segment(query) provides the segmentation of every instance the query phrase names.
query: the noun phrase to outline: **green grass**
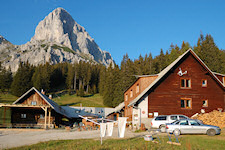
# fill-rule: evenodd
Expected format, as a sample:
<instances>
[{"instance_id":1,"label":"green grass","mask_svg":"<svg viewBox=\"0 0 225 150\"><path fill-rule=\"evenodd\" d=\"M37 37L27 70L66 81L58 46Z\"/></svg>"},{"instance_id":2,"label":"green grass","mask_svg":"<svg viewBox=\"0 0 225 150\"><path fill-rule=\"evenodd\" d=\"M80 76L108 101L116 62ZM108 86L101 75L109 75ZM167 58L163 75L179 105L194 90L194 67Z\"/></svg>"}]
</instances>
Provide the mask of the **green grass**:
<instances>
[{"instance_id":1,"label":"green grass","mask_svg":"<svg viewBox=\"0 0 225 150\"><path fill-rule=\"evenodd\" d=\"M0 103L14 103L12 102L17 101L15 100L19 98L15 96L13 96L13 95L8 93L6 94L0 93Z\"/></svg>"},{"instance_id":2,"label":"green grass","mask_svg":"<svg viewBox=\"0 0 225 150\"><path fill-rule=\"evenodd\" d=\"M67 47L59 46L55 44L52 46L50 46L54 49L62 49L67 52L73 53L76 54L74 53L76 52L71 49Z\"/></svg>"},{"instance_id":3,"label":"green grass","mask_svg":"<svg viewBox=\"0 0 225 150\"><path fill-rule=\"evenodd\" d=\"M83 107L105 107L103 103L103 99L102 96L99 95L101 94L89 95L85 97L79 97L74 94L75 95L64 94L66 95L61 95L63 96L53 98L53 102L54 100L57 104L65 106L67 105L72 106L80 106L81 103ZM18 99L19 98L10 94L6 94L0 93L0 103L12 103Z\"/></svg>"},{"instance_id":4,"label":"green grass","mask_svg":"<svg viewBox=\"0 0 225 150\"><path fill-rule=\"evenodd\" d=\"M47 45L45 44L41 44L41 47L45 47Z\"/></svg>"},{"instance_id":5,"label":"green grass","mask_svg":"<svg viewBox=\"0 0 225 150\"><path fill-rule=\"evenodd\" d=\"M100 97L100 94L96 94L92 96L92 95L85 97L79 97L75 95L73 95L65 94L60 97L56 97L53 99L57 104L65 106L65 105L74 106L80 106L81 103L83 107L105 107L103 103L103 99L101 95Z\"/></svg>"},{"instance_id":6,"label":"green grass","mask_svg":"<svg viewBox=\"0 0 225 150\"><path fill-rule=\"evenodd\" d=\"M219 135L211 137L206 135L183 135L179 137L179 141L181 144L181 146L167 144L168 138L167 136L160 136L160 138L161 142L159 143L148 142L144 141L143 137L138 137L126 139L111 139L103 140L103 144L101 146L100 142L100 138L98 139L90 139L68 140L59 140L55 141L43 142L37 144L15 148L13 149L18 150L34 150L38 149L53 150L62 150L60 149L68 150L72 149L77 150L77 149L82 150L90 150L124 150L124 149L131 150L137 150L135 149L146 150L150 149L159 150L157 149L164 150L198 150L196 149L203 150L212 150L210 149L216 150L220 150L225 149L225 139L224 132L223 130L223 135ZM171 140L175 141L175 137ZM157 139L154 140L158 141Z\"/></svg>"}]
</instances>

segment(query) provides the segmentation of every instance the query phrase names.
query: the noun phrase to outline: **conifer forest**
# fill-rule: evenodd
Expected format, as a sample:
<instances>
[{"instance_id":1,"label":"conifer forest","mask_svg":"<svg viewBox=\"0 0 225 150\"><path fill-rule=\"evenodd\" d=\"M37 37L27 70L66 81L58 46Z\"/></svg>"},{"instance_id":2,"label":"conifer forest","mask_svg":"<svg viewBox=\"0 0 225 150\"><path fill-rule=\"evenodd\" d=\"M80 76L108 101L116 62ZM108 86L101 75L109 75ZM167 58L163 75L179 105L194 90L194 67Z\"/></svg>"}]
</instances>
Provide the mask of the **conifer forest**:
<instances>
[{"instance_id":1,"label":"conifer forest","mask_svg":"<svg viewBox=\"0 0 225 150\"><path fill-rule=\"evenodd\" d=\"M128 54L125 54L120 64L115 64L115 67L109 66L107 69L104 65L82 62L73 64L65 62L53 65L47 63L43 65L35 66L30 65L28 62L21 62L18 70L14 73L0 66L0 89L2 93L10 93L19 97L33 86L39 90L44 89L46 93L53 93L61 90L65 90L70 94L76 94L79 96L84 96L88 94L93 94L100 93L103 97L105 106L114 107L123 101L123 93L136 79L135 75L147 75L156 74L160 72L188 49L192 48L195 52L212 71L215 72L225 74L225 50L219 49L214 41L212 36L208 34L204 36L201 34L195 46L191 46L188 42L183 42L181 46L171 44L168 50L160 50L160 55L153 57L151 53L141 56L134 60L130 59Z\"/></svg>"}]
</instances>

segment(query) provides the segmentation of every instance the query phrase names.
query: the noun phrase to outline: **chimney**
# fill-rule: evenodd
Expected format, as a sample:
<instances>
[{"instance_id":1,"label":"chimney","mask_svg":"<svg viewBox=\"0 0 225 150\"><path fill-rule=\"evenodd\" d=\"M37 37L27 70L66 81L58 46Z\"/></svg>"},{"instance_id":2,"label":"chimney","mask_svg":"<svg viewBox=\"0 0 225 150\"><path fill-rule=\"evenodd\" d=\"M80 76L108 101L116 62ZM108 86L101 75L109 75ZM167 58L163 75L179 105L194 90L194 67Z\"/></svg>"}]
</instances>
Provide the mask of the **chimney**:
<instances>
[{"instance_id":1,"label":"chimney","mask_svg":"<svg viewBox=\"0 0 225 150\"><path fill-rule=\"evenodd\" d=\"M45 95L45 92L42 88L41 93Z\"/></svg>"},{"instance_id":2,"label":"chimney","mask_svg":"<svg viewBox=\"0 0 225 150\"><path fill-rule=\"evenodd\" d=\"M49 98L50 99L52 99L52 95L50 93Z\"/></svg>"}]
</instances>

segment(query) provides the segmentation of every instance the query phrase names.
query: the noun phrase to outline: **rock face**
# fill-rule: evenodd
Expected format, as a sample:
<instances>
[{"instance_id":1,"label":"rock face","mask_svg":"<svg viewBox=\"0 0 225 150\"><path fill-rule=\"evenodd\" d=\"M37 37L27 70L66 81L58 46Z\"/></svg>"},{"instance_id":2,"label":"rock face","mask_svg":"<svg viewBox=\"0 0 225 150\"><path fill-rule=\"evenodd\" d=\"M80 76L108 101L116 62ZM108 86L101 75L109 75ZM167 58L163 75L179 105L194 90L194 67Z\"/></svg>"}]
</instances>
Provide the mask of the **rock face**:
<instances>
[{"instance_id":1,"label":"rock face","mask_svg":"<svg viewBox=\"0 0 225 150\"><path fill-rule=\"evenodd\" d=\"M24 61L22 62L28 61L29 63L34 65L43 64L47 62L53 64L67 61L73 63L81 61L85 61L104 64L106 66L112 63L114 67L114 62L112 58L110 53L101 50L95 42L85 30L83 27L76 23L68 12L62 8L57 8L47 16L40 22L36 28L35 33L30 42L27 42L26 44L18 46L13 45L1 36L0 37L0 60L6 68L10 67L14 73L18 68L19 62Z\"/></svg>"}]
</instances>

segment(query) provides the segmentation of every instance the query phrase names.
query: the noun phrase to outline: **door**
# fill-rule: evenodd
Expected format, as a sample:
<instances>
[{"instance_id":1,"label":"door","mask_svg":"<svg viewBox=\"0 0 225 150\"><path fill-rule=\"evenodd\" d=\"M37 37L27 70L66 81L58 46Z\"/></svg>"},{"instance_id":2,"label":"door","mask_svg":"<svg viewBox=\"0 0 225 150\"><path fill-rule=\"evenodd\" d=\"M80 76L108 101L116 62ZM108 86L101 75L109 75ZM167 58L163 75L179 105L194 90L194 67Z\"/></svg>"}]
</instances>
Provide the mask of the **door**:
<instances>
[{"instance_id":1,"label":"door","mask_svg":"<svg viewBox=\"0 0 225 150\"><path fill-rule=\"evenodd\" d=\"M206 133L205 128L199 123L195 120L189 120L189 122L192 128L191 131L191 133L198 134Z\"/></svg>"},{"instance_id":2,"label":"door","mask_svg":"<svg viewBox=\"0 0 225 150\"><path fill-rule=\"evenodd\" d=\"M181 134L187 134L191 132L191 127L188 122L187 120L181 120L179 126L180 124L180 128Z\"/></svg>"}]
</instances>

